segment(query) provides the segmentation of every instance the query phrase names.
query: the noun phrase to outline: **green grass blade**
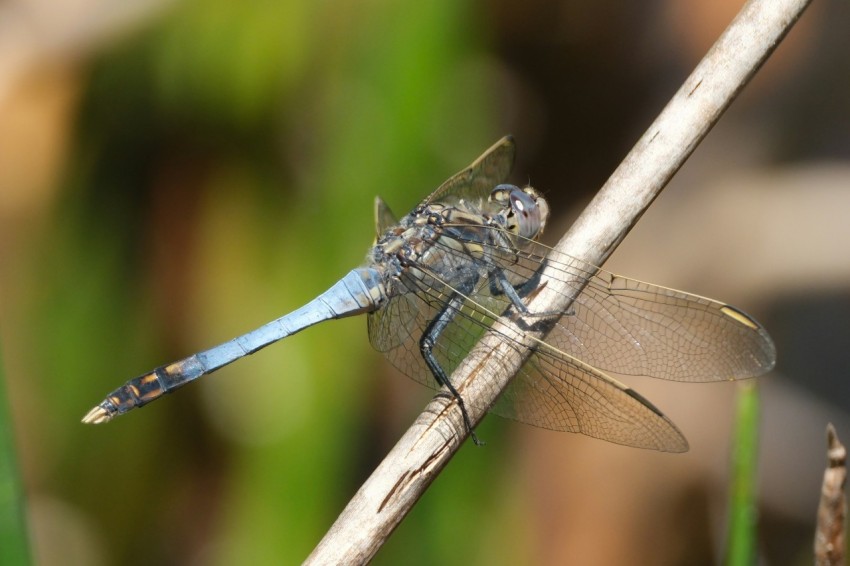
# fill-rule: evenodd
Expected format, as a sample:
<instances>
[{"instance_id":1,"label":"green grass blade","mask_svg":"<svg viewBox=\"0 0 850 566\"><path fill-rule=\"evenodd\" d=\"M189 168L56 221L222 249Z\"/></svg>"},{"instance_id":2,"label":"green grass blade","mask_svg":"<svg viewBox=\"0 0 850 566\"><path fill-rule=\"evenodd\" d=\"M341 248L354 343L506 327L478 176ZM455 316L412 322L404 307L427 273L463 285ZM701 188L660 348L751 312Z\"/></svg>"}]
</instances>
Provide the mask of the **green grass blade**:
<instances>
[{"instance_id":1,"label":"green grass blade","mask_svg":"<svg viewBox=\"0 0 850 566\"><path fill-rule=\"evenodd\" d=\"M730 495L728 540L725 563L729 566L748 566L756 563L757 527L758 514L757 507L757 479L759 406L758 391L754 381L740 385L738 395L735 436L734 440L732 465L733 469L732 488Z\"/></svg>"},{"instance_id":2,"label":"green grass blade","mask_svg":"<svg viewBox=\"0 0 850 566\"><path fill-rule=\"evenodd\" d=\"M28 540L24 515L24 493L17 467L17 458L14 448L11 417L8 409L9 405L5 387L5 376L1 356L0 358L0 564L12 566L30 564Z\"/></svg>"}]
</instances>

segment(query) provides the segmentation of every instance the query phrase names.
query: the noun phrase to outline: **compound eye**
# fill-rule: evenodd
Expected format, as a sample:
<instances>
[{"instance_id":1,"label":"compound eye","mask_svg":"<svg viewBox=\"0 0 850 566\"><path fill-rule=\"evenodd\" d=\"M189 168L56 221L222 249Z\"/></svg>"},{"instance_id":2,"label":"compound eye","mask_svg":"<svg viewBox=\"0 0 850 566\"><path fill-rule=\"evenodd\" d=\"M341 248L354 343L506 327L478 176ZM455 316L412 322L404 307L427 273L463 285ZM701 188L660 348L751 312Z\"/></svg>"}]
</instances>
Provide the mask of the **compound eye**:
<instances>
[{"instance_id":1,"label":"compound eye","mask_svg":"<svg viewBox=\"0 0 850 566\"><path fill-rule=\"evenodd\" d=\"M536 203L531 196L523 191L517 189L510 192L510 204L512 209L516 214L526 216L536 207Z\"/></svg>"},{"instance_id":2,"label":"compound eye","mask_svg":"<svg viewBox=\"0 0 850 566\"><path fill-rule=\"evenodd\" d=\"M524 238L534 238L539 232L541 228L540 216L537 204L532 196L518 188L516 188L510 192L510 207L515 217L517 226L517 233Z\"/></svg>"}]
</instances>

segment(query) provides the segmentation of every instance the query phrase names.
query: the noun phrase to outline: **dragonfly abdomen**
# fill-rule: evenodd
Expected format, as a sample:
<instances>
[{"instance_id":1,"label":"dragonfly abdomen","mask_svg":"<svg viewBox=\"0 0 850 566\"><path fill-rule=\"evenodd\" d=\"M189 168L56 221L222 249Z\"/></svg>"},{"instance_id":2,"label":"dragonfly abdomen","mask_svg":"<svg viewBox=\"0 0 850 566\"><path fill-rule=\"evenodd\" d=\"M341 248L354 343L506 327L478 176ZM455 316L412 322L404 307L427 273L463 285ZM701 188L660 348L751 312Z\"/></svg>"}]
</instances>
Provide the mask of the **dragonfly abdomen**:
<instances>
[{"instance_id":1,"label":"dragonfly abdomen","mask_svg":"<svg viewBox=\"0 0 850 566\"><path fill-rule=\"evenodd\" d=\"M351 271L328 290L309 303L287 315L234 339L132 379L111 393L83 418L83 422L96 424L109 421L113 417L149 403L165 394L275 342L325 320L355 315L376 310L387 297L381 272L373 268L359 268Z\"/></svg>"}]
</instances>

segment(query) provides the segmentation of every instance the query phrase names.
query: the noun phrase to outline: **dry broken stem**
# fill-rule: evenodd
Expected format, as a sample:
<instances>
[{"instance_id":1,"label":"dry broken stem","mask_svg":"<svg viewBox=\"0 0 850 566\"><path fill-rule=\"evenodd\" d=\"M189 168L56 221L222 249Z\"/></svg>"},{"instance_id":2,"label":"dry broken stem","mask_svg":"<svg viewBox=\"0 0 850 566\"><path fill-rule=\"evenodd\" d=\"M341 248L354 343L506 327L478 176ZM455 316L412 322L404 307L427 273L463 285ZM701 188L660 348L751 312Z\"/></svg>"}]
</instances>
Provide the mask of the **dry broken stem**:
<instances>
[{"instance_id":1,"label":"dry broken stem","mask_svg":"<svg viewBox=\"0 0 850 566\"><path fill-rule=\"evenodd\" d=\"M828 464L824 474L818 514L814 546L815 564L819 566L835 566L845 564L845 527L846 505L845 486L847 474L846 463L847 450L840 441L831 422L827 427L827 456Z\"/></svg>"},{"instance_id":2,"label":"dry broken stem","mask_svg":"<svg viewBox=\"0 0 850 566\"><path fill-rule=\"evenodd\" d=\"M811 0L750 0L744 7L556 247L558 251L594 265L601 265L624 237L802 13ZM307 559L306 564L361 564L369 561L458 449L467 434L458 407L449 397L437 395L350 501L329 531ZM466 401L471 420L476 425L485 414L480 408L491 405L527 357L507 346L497 333L487 333L451 377ZM569 308L563 297L553 290L562 283L549 279L547 288L528 305L533 312L549 312ZM502 332L510 332L510 322L496 322Z\"/></svg>"}]
</instances>

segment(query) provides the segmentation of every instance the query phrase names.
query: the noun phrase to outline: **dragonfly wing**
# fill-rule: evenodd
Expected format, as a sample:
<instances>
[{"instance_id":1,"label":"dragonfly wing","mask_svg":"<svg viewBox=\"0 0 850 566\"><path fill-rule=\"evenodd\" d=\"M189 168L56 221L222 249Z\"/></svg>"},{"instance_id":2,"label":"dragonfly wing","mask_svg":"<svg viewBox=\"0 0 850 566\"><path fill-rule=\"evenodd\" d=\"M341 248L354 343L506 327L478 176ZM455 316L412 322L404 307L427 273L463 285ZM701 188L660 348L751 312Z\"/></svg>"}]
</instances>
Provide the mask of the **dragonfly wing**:
<instances>
[{"instance_id":1,"label":"dragonfly wing","mask_svg":"<svg viewBox=\"0 0 850 566\"><path fill-rule=\"evenodd\" d=\"M447 180L422 202L422 206L433 203L457 204L461 199L480 208L487 200L494 187L507 179L513 167L515 156L515 145L512 136L505 136L487 150L469 166Z\"/></svg>"},{"instance_id":2,"label":"dragonfly wing","mask_svg":"<svg viewBox=\"0 0 850 566\"><path fill-rule=\"evenodd\" d=\"M402 276L402 281L409 292L392 298L382 309L369 315L368 320L370 341L375 348L384 354L391 363L404 374L429 387L440 389L424 359L420 347L420 340L431 322L445 309L453 290L441 280L430 274L421 278ZM452 320L440 334L433 348L432 352L446 374L450 376L495 319L490 313L504 311L506 298L490 296L485 278L472 294L476 300L468 299L455 311Z\"/></svg>"},{"instance_id":3,"label":"dragonfly wing","mask_svg":"<svg viewBox=\"0 0 850 566\"><path fill-rule=\"evenodd\" d=\"M623 445L672 452L683 452L688 450L687 441L675 425L647 400L630 388L588 365L557 353L538 351L529 358L490 411L495 414L547 429L573 432Z\"/></svg>"},{"instance_id":4,"label":"dragonfly wing","mask_svg":"<svg viewBox=\"0 0 850 566\"><path fill-rule=\"evenodd\" d=\"M567 292L582 290L566 314L562 315L545 339L548 344L561 352L601 370L624 375L640 375L677 381L701 382L750 378L765 373L774 367L776 354L772 339L757 321L734 307L715 300L617 275L553 250L536 242L525 242L513 258L502 250L492 255L511 282L535 281L535 276L545 265L554 277L568 283Z\"/></svg>"},{"instance_id":5,"label":"dragonfly wing","mask_svg":"<svg viewBox=\"0 0 850 566\"><path fill-rule=\"evenodd\" d=\"M625 445L674 452L687 451L687 442L672 422L637 393L596 369L542 344L541 350L535 352L512 381L495 406L486 408L495 414L548 429L575 432ZM447 288L432 280L413 288L418 281L411 281L409 294L394 299L385 308L369 316L370 335L377 348L382 350L393 365L413 379L435 389L439 387L424 361L419 348L419 340L427 325L445 307ZM450 376L509 303L503 295L491 295L492 290L486 278L463 304L437 340L432 352L446 373ZM401 312L417 314L405 317L406 325L399 324Z\"/></svg>"},{"instance_id":6,"label":"dragonfly wing","mask_svg":"<svg viewBox=\"0 0 850 566\"><path fill-rule=\"evenodd\" d=\"M429 323L439 314L452 291L435 276L427 284L406 274L401 290L380 310L369 315L368 322L370 341L377 350L386 354L392 363L406 374L428 385L435 385L419 351L419 339ZM506 136L494 144L469 166L446 181L421 203L420 207L436 202L457 204L461 199L480 207L494 187L505 180L512 169L515 155L515 145L512 137ZM375 221L378 234L397 223L395 217L380 197L375 198ZM463 356L456 360L446 360L453 369ZM419 377L420 373L429 377Z\"/></svg>"},{"instance_id":7,"label":"dragonfly wing","mask_svg":"<svg viewBox=\"0 0 850 566\"><path fill-rule=\"evenodd\" d=\"M554 347L571 349L570 353L595 366L617 373L648 376L679 381L699 382L748 378L763 374L772 369L775 363L775 347L765 329L755 320L736 308L714 300L600 271L579 297L575 305L575 316L564 316L547 339Z\"/></svg>"},{"instance_id":8,"label":"dragonfly wing","mask_svg":"<svg viewBox=\"0 0 850 566\"><path fill-rule=\"evenodd\" d=\"M385 353L412 339L417 340L423 327L427 322L427 313L423 312L415 296L407 293L394 296L379 310L369 314L367 320L370 342L377 351Z\"/></svg>"},{"instance_id":9,"label":"dragonfly wing","mask_svg":"<svg viewBox=\"0 0 850 566\"><path fill-rule=\"evenodd\" d=\"M374 213L376 233L379 238L389 228L398 224L398 220L384 200L380 196L376 196L374 202Z\"/></svg>"}]
</instances>

